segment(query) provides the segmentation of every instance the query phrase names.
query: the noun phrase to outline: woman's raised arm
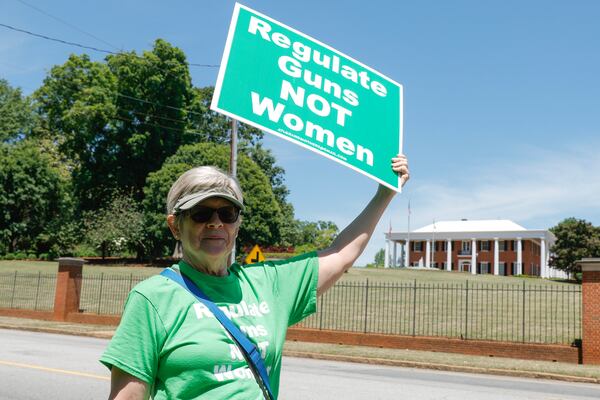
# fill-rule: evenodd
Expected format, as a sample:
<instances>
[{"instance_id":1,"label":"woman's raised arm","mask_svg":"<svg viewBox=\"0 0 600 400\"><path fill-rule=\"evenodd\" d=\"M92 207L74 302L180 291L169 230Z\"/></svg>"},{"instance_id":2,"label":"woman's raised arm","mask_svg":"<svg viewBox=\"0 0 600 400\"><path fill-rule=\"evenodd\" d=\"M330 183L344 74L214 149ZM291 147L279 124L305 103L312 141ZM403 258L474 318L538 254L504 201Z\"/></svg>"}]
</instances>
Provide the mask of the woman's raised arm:
<instances>
[{"instance_id":1,"label":"woman's raised arm","mask_svg":"<svg viewBox=\"0 0 600 400\"><path fill-rule=\"evenodd\" d=\"M396 192L380 184L374 196L362 212L342 231L328 248L318 252L319 262L318 293L320 295L335 283L347 269L351 267L363 251L367 244L377 224ZM402 186L409 180L408 162L404 155L399 155L392 159L392 169L400 175Z\"/></svg>"}]
</instances>

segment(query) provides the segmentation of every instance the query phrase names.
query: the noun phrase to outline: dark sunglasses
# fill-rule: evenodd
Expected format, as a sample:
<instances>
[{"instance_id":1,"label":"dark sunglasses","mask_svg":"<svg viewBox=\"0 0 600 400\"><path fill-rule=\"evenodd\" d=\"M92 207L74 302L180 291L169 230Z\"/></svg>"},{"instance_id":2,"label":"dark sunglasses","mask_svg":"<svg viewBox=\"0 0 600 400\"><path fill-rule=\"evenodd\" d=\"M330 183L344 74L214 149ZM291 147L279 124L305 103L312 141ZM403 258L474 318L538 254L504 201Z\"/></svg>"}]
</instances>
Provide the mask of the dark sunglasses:
<instances>
[{"instance_id":1,"label":"dark sunglasses","mask_svg":"<svg viewBox=\"0 0 600 400\"><path fill-rule=\"evenodd\" d=\"M212 217L215 211L217 213L221 222L230 224L235 223L238 219L240 213L240 209L234 206L226 206L218 208L214 208L203 206L197 206L189 213L190 217L194 222L199 223L204 223L209 221Z\"/></svg>"}]
</instances>

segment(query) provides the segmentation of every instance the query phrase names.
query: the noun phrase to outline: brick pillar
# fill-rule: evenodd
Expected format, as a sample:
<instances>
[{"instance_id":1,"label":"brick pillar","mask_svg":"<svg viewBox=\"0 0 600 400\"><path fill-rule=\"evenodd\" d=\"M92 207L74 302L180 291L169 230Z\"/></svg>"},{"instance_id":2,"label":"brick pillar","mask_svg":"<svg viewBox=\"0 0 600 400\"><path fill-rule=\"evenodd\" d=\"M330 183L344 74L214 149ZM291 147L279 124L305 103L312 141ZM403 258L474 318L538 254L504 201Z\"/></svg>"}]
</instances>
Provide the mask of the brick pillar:
<instances>
[{"instance_id":1,"label":"brick pillar","mask_svg":"<svg viewBox=\"0 0 600 400\"><path fill-rule=\"evenodd\" d=\"M74 258L59 258L59 267L57 275L54 308L54 319L60 321L65 321L69 313L75 312L79 312L80 297L81 291L81 285L82 267L85 260Z\"/></svg>"},{"instance_id":2,"label":"brick pillar","mask_svg":"<svg viewBox=\"0 0 600 400\"><path fill-rule=\"evenodd\" d=\"M582 363L600 365L600 258L588 258L578 262L582 269L583 276L582 281Z\"/></svg>"}]
</instances>

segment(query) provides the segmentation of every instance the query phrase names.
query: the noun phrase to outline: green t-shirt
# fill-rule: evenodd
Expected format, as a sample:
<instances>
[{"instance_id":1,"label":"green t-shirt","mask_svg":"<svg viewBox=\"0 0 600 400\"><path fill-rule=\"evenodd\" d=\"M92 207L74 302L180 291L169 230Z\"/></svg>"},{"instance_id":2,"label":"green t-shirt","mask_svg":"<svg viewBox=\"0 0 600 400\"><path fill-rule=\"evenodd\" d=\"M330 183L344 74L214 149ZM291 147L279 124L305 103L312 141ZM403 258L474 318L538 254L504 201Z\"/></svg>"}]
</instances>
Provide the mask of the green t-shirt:
<instances>
[{"instance_id":1,"label":"green t-shirt","mask_svg":"<svg viewBox=\"0 0 600 400\"><path fill-rule=\"evenodd\" d=\"M242 354L221 324L207 308L177 283L158 274L138 284L129 294L120 324L100 361L110 368L114 366L152 385L153 399L261 399L265 398ZM276 398L279 390L282 349L288 327L316 311L318 268L318 256L313 252L282 261L257 263L243 267L237 264L231 265L227 277L217 277L199 272L183 261L171 267L185 273L237 325L260 350L269 374L271 387Z\"/></svg>"}]
</instances>

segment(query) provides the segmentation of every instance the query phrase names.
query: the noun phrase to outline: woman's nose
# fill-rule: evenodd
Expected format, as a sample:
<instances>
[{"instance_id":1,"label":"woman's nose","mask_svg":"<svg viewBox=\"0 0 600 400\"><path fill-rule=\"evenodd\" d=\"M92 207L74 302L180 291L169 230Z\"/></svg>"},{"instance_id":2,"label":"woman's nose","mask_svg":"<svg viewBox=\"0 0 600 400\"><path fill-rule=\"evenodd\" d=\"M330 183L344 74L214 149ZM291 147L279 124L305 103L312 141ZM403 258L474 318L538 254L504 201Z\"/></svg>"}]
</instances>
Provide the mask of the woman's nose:
<instances>
[{"instance_id":1,"label":"woman's nose","mask_svg":"<svg viewBox=\"0 0 600 400\"><path fill-rule=\"evenodd\" d=\"M223 224L219 217L218 213L215 209L212 214L210 218L207 223L207 226L213 227L214 226L222 226Z\"/></svg>"}]
</instances>

